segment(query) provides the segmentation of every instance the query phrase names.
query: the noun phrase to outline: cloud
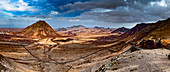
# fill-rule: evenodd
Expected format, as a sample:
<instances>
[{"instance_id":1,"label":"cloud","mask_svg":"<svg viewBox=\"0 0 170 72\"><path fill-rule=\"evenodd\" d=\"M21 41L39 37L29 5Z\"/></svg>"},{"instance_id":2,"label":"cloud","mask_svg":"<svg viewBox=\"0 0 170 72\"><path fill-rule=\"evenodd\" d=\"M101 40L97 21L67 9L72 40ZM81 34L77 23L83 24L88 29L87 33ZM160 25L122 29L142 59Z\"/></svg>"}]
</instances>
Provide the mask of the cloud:
<instances>
[{"instance_id":1,"label":"cloud","mask_svg":"<svg viewBox=\"0 0 170 72\"><path fill-rule=\"evenodd\" d=\"M52 18L52 16L42 15L23 15L21 16L14 16L12 17L16 17L20 18L18 17L30 18L45 18L43 19L48 18Z\"/></svg>"},{"instance_id":2,"label":"cloud","mask_svg":"<svg viewBox=\"0 0 170 72\"><path fill-rule=\"evenodd\" d=\"M11 2L11 0L0 0L0 8L1 10L12 11L36 11L36 8L35 10L33 6L28 6L28 3L24 2L23 0L19 0L15 2Z\"/></svg>"},{"instance_id":3,"label":"cloud","mask_svg":"<svg viewBox=\"0 0 170 72\"><path fill-rule=\"evenodd\" d=\"M69 21L73 22L74 21L82 21L78 19L70 19Z\"/></svg>"},{"instance_id":4,"label":"cloud","mask_svg":"<svg viewBox=\"0 0 170 72\"><path fill-rule=\"evenodd\" d=\"M18 25L16 26L20 26L23 22L24 26L26 23L35 22L38 20L46 20L55 27L70 26L77 24L77 25L82 24L89 26L98 26L96 25L108 27L106 26L118 27L122 26L133 27L136 23L147 22L151 22L159 20L168 18L170 15L170 0L0 0L0 19L4 18L9 20L0 20L5 24L10 24L13 22L17 21ZM15 20L10 20L12 19L14 19ZM26 22L29 21L31 22Z\"/></svg>"},{"instance_id":5,"label":"cloud","mask_svg":"<svg viewBox=\"0 0 170 72\"><path fill-rule=\"evenodd\" d=\"M74 4L70 4L72 3L62 6L58 7L62 10L66 10L71 11L75 10L76 11L81 11L90 10L96 8L115 8L121 6L126 6L126 4L124 0L97 0L99 1L95 0L91 0L93 1L81 2L75 2Z\"/></svg>"},{"instance_id":6,"label":"cloud","mask_svg":"<svg viewBox=\"0 0 170 72\"><path fill-rule=\"evenodd\" d=\"M123 7L122 5L118 3L115 7L109 6L104 6L108 4L104 4L103 3L103 7L101 7L98 5L93 6L93 8L89 8L90 10L83 13L79 16L78 16L74 18L79 18L81 20L92 20L104 22L121 23L121 24L126 23L133 23L150 22L157 21L157 20L169 18L170 16L170 1L168 0L149 0L144 1L142 0L121 0L126 2ZM67 8L77 9L78 8L73 8L79 5L77 4L70 4L65 6ZM88 5L91 3L84 3L79 7L87 5L87 7L81 7L87 9L88 9ZM112 4L114 4L114 2L113 0L109 0L109 1L113 1ZM125 2L120 2L123 3ZM108 8L111 7L113 8ZM96 1L95 3L97 3Z\"/></svg>"},{"instance_id":7,"label":"cloud","mask_svg":"<svg viewBox=\"0 0 170 72\"><path fill-rule=\"evenodd\" d=\"M100 8L94 8L96 9L92 9L92 10L88 12L109 12L114 11L114 9L110 9Z\"/></svg>"},{"instance_id":8,"label":"cloud","mask_svg":"<svg viewBox=\"0 0 170 72\"><path fill-rule=\"evenodd\" d=\"M166 7L167 5L165 1L166 0L163 0L159 2L151 2L151 5L155 5L155 4Z\"/></svg>"},{"instance_id":9,"label":"cloud","mask_svg":"<svg viewBox=\"0 0 170 72\"><path fill-rule=\"evenodd\" d=\"M60 13L56 11L51 11L51 13L49 14L57 15Z\"/></svg>"},{"instance_id":10,"label":"cloud","mask_svg":"<svg viewBox=\"0 0 170 72\"><path fill-rule=\"evenodd\" d=\"M90 0L92 1L80 2L76 2L72 4L72 3L67 4L67 5L60 6L59 8L62 10L66 10L70 12L71 11L84 11L98 8L109 9L114 9L118 7L121 7L135 4L136 3L142 4L143 5L147 5L151 2L156 2L161 0Z\"/></svg>"}]
</instances>

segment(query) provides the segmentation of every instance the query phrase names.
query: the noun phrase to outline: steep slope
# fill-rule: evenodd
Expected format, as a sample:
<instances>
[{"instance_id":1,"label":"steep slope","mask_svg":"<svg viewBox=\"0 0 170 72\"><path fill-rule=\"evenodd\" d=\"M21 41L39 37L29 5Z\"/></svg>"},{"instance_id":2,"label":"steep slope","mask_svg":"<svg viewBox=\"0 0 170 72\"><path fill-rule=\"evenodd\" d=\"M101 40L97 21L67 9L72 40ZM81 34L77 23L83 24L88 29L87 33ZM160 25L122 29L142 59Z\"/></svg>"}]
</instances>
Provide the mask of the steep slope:
<instances>
[{"instance_id":1,"label":"steep slope","mask_svg":"<svg viewBox=\"0 0 170 72\"><path fill-rule=\"evenodd\" d=\"M128 31L129 29L124 27L120 27L122 28L119 28L111 32L112 33L117 33L124 32L124 33Z\"/></svg>"},{"instance_id":2,"label":"steep slope","mask_svg":"<svg viewBox=\"0 0 170 72\"><path fill-rule=\"evenodd\" d=\"M144 40L152 40L157 41L157 44L159 44L170 47L170 19L167 20L162 22L162 24L159 24L162 26L159 26L145 37L144 36ZM163 46L157 45L158 47L162 47Z\"/></svg>"},{"instance_id":3,"label":"steep slope","mask_svg":"<svg viewBox=\"0 0 170 72\"><path fill-rule=\"evenodd\" d=\"M157 38L165 39L170 38L170 19L168 20L167 20L164 22L162 22L162 26L158 27L147 36L144 38L148 39L152 37L152 38L159 39Z\"/></svg>"},{"instance_id":4,"label":"steep slope","mask_svg":"<svg viewBox=\"0 0 170 72\"><path fill-rule=\"evenodd\" d=\"M138 24L134 27L123 34L119 36L112 35L104 38L100 38L97 40L110 40L119 41L133 35L138 32L142 30L144 28L150 25L151 24L147 24L143 23L142 24ZM118 31L113 31L116 32Z\"/></svg>"},{"instance_id":5,"label":"steep slope","mask_svg":"<svg viewBox=\"0 0 170 72\"><path fill-rule=\"evenodd\" d=\"M137 43L140 47L145 48L153 49L154 48L160 48L168 46L170 43L170 17L169 19L161 21L155 22L157 23L152 23L148 26L135 34L126 38L121 41L124 41L129 42L129 41Z\"/></svg>"},{"instance_id":6,"label":"steep slope","mask_svg":"<svg viewBox=\"0 0 170 72\"><path fill-rule=\"evenodd\" d=\"M135 34L127 38L131 38L132 41L137 41L143 38L148 39L156 39L169 38L170 34L169 32L170 28L170 17L169 19L161 21L155 22L157 23L152 23L147 27L143 29Z\"/></svg>"},{"instance_id":7,"label":"steep slope","mask_svg":"<svg viewBox=\"0 0 170 72\"><path fill-rule=\"evenodd\" d=\"M52 37L59 37L62 35L57 34L51 26L44 21L41 21L41 20L27 27L21 31L19 32L25 36L36 38Z\"/></svg>"},{"instance_id":8,"label":"steep slope","mask_svg":"<svg viewBox=\"0 0 170 72\"><path fill-rule=\"evenodd\" d=\"M140 23L142 24L138 24L134 27L122 35L118 37L119 41L121 39L127 38L125 37L131 36L140 31L144 28L150 25L151 24Z\"/></svg>"}]
</instances>

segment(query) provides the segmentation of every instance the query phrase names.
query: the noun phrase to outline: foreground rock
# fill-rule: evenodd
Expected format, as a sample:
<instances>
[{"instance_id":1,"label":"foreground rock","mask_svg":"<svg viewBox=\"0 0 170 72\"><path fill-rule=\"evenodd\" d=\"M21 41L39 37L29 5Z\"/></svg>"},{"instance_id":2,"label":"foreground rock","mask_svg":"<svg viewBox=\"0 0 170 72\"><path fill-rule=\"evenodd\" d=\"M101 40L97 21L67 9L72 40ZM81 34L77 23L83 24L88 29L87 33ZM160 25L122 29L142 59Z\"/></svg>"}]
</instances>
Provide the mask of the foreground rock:
<instances>
[{"instance_id":1,"label":"foreground rock","mask_svg":"<svg viewBox=\"0 0 170 72\"><path fill-rule=\"evenodd\" d=\"M169 61L168 56L170 52L170 50L164 49L157 49L153 50L146 50L138 51L124 55L120 60L112 62L109 63L104 65L97 70L96 72L134 72L132 71L137 72L170 72L170 59Z\"/></svg>"},{"instance_id":2,"label":"foreground rock","mask_svg":"<svg viewBox=\"0 0 170 72\"><path fill-rule=\"evenodd\" d=\"M10 60L2 55L0 53L0 72L33 72L32 70L28 70L28 69L23 67L23 66L18 64L11 60ZM37 71L33 71L35 72Z\"/></svg>"}]
</instances>

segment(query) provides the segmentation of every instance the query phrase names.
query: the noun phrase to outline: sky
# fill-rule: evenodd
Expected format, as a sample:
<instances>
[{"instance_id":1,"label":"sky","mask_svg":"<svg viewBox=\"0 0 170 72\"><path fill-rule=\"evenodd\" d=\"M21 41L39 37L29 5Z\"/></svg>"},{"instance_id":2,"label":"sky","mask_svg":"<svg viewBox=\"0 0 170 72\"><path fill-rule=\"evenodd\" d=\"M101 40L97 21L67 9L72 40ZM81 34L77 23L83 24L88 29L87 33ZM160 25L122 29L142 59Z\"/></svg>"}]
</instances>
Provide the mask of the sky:
<instances>
[{"instance_id":1,"label":"sky","mask_svg":"<svg viewBox=\"0 0 170 72\"><path fill-rule=\"evenodd\" d=\"M0 27L16 27L23 28L28 26L38 21L39 20L44 20L52 26L53 28L68 27L75 25L83 25L89 27L99 26L102 27L108 27L113 28L124 27L131 28L137 24L142 23L146 23L157 22L155 21L166 19L170 17L170 0L0 0Z\"/></svg>"}]
</instances>

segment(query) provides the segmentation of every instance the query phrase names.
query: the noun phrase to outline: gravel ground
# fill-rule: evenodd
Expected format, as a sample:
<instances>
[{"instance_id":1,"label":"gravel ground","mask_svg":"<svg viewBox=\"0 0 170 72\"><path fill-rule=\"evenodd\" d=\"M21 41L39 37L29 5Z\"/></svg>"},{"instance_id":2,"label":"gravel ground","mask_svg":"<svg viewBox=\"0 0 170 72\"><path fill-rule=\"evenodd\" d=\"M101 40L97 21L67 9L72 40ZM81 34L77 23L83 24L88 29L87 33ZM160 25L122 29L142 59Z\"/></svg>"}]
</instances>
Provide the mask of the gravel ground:
<instances>
[{"instance_id":1,"label":"gravel ground","mask_svg":"<svg viewBox=\"0 0 170 72\"><path fill-rule=\"evenodd\" d=\"M124 55L123 58L122 58L119 60L115 62L111 62L111 64L107 64L103 69L105 69L104 72L170 72L170 59L169 61L168 56L170 52L170 50L164 49L155 49L153 50L144 50L138 51ZM102 72L101 70L100 72Z\"/></svg>"}]
</instances>

